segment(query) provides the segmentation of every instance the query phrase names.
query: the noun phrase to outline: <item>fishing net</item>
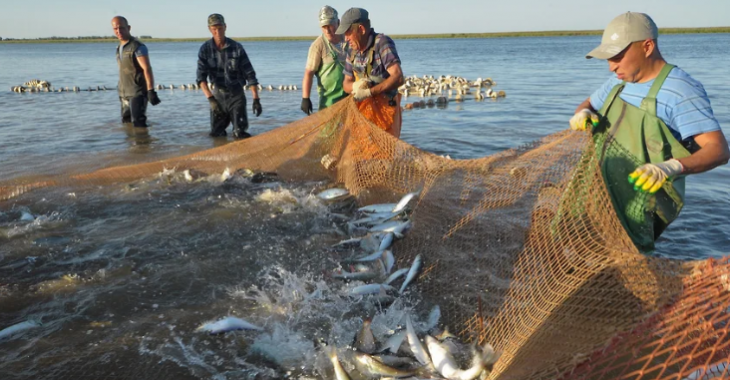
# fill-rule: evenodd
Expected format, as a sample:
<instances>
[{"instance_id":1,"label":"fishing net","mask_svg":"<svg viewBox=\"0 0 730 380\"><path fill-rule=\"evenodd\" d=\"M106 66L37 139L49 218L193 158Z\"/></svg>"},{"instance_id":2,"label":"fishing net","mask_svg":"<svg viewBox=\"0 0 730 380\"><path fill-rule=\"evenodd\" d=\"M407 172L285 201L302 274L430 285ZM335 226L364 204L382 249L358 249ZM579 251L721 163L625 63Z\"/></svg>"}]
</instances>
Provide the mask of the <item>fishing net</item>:
<instances>
[{"instance_id":1,"label":"fishing net","mask_svg":"<svg viewBox=\"0 0 730 380\"><path fill-rule=\"evenodd\" d=\"M726 376L730 342L728 327L730 300L730 264L727 259L686 262L640 254L616 217L596 160L594 143L587 133L567 131L552 134L530 144L479 159L453 160L425 152L398 140L367 120L350 98L327 109L267 133L210 150L154 162L114 167L79 174L35 175L0 182L0 200L6 201L32 192L103 191L106 186L147 178L167 169L217 173L247 169L259 172L274 172L288 181L329 180L349 189L361 204L394 202L405 193L422 190L411 216L414 226L397 250L399 263L405 267L420 253L426 266L416 285L425 299L441 306L444 322L466 340L488 342L503 353L489 379L699 379ZM93 377L108 378L112 372L125 379L152 372L145 363L119 368L110 363L108 368L81 367ZM168 374L186 378L192 375L167 362L148 366L170 367ZM72 369L74 358L43 365ZM74 371L75 377L84 378L84 372ZM609 141L608 149L620 149Z\"/></svg>"}]
</instances>

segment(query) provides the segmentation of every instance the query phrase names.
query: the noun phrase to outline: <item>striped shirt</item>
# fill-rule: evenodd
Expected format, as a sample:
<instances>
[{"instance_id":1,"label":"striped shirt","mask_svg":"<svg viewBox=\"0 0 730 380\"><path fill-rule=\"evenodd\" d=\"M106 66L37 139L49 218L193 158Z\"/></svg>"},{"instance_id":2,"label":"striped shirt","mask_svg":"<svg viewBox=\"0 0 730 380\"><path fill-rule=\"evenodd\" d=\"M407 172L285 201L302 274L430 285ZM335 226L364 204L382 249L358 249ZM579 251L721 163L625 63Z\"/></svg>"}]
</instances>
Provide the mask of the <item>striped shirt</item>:
<instances>
[{"instance_id":1,"label":"striped shirt","mask_svg":"<svg viewBox=\"0 0 730 380\"><path fill-rule=\"evenodd\" d=\"M659 91L657 95L657 116L668 126L674 137L681 141L687 141L696 135L720 130L720 126L713 113L709 99L701 83L676 66L669 74ZM625 87L619 96L627 103L640 108L641 102L647 95L654 81L654 80L643 83L626 83ZM596 91L590 97L591 106L596 110L600 110L613 87L623 82L614 76L608 80Z\"/></svg>"},{"instance_id":2,"label":"striped shirt","mask_svg":"<svg viewBox=\"0 0 730 380\"><path fill-rule=\"evenodd\" d=\"M376 76L385 79L391 75L386 70L393 65L402 63L401 62L396 49L395 44L391 38L383 34L376 34L372 28L367 45L367 48L362 51L354 51L354 59L352 63L348 58L343 71L344 75L354 77L353 70L359 72L365 72L369 57L369 49L374 45L374 52L372 66L372 70L369 76Z\"/></svg>"},{"instance_id":3,"label":"striped shirt","mask_svg":"<svg viewBox=\"0 0 730 380\"><path fill-rule=\"evenodd\" d=\"M242 89L246 84L253 85L259 84L255 72L249 59L244 49L241 44L228 38L225 39L226 45L220 50L218 50L213 39L206 41L199 50L196 83L200 83L209 80L218 88L226 89Z\"/></svg>"}]
</instances>

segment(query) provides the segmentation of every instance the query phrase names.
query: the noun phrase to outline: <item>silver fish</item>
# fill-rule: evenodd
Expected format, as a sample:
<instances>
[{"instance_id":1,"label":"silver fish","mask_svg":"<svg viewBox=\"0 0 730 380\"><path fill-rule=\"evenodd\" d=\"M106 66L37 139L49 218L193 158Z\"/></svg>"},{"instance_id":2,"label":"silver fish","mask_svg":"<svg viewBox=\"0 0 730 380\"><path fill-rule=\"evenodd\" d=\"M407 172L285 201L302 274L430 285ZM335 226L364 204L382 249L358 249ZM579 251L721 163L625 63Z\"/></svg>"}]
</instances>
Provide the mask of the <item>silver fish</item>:
<instances>
[{"instance_id":1,"label":"silver fish","mask_svg":"<svg viewBox=\"0 0 730 380\"><path fill-rule=\"evenodd\" d=\"M422 259L420 254L415 257L415 258L413 263L409 270L405 280L401 286L399 293L402 293L409 284L414 280L418 273L422 265Z\"/></svg>"},{"instance_id":2,"label":"silver fish","mask_svg":"<svg viewBox=\"0 0 730 380\"><path fill-rule=\"evenodd\" d=\"M396 279L401 276L405 274L409 271L409 268L403 268L398 270L389 276L384 282L384 284L389 284Z\"/></svg>"},{"instance_id":3,"label":"silver fish","mask_svg":"<svg viewBox=\"0 0 730 380\"><path fill-rule=\"evenodd\" d=\"M412 222L408 221L389 221L372 227L367 231L374 232L392 232L395 234L401 234L412 226Z\"/></svg>"},{"instance_id":4,"label":"silver fish","mask_svg":"<svg viewBox=\"0 0 730 380\"><path fill-rule=\"evenodd\" d=\"M396 217L401 213L393 213L387 212L389 213L377 213L371 214L365 217L351 222L352 224L357 226L360 225L366 225L371 226L383 223Z\"/></svg>"},{"instance_id":5,"label":"silver fish","mask_svg":"<svg viewBox=\"0 0 730 380\"><path fill-rule=\"evenodd\" d=\"M390 336L382 346L380 351L389 351L395 354L399 351L399 349L406 337L406 330L401 330Z\"/></svg>"},{"instance_id":6,"label":"silver fish","mask_svg":"<svg viewBox=\"0 0 730 380\"><path fill-rule=\"evenodd\" d=\"M441 314L440 308L438 305L434 306L429 314L428 319L426 325L424 329L427 332L437 327Z\"/></svg>"},{"instance_id":7,"label":"silver fish","mask_svg":"<svg viewBox=\"0 0 730 380\"><path fill-rule=\"evenodd\" d=\"M342 270L338 270L340 271L335 272L332 277L335 278L345 280L368 281L373 279L379 275L373 271L363 271L349 272Z\"/></svg>"},{"instance_id":8,"label":"silver fish","mask_svg":"<svg viewBox=\"0 0 730 380\"><path fill-rule=\"evenodd\" d=\"M426 336L426 343L435 368L441 375L450 380L471 380L476 378L483 372L485 368L482 356L475 349L473 358L472 367L466 370L462 370L459 368L450 352L437 340L430 336Z\"/></svg>"},{"instance_id":9,"label":"silver fish","mask_svg":"<svg viewBox=\"0 0 730 380\"><path fill-rule=\"evenodd\" d=\"M376 345L375 338L372 332L371 327L371 319L365 319L361 329L358 333L356 337L355 343L355 347L361 352L371 354L376 351Z\"/></svg>"},{"instance_id":10,"label":"silver fish","mask_svg":"<svg viewBox=\"0 0 730 380\"><path fill-rule=\"evenodd\" d=\"M374 261L382 257L383 253L379 251L377 251L373 253L368 255L358 257L350 259L343 260L343 262L367 262Z\"/></svg>"},{"instance_id":11,"label":"silver fish","mask_svg":"<svg viewBox=\"0 0 730 380\"><path fill-rule=\"evenodd\" d=\"M357 238L346 239L348 240L343 240L331 246L334 248L349 248L359 246L361 243L362 237L355 237Z\"/></svg>"},{"instance_id":12,"label":"silver fish","mask_svg":"<svg viewBox=\"0 0 730 380\"><path fill-rule=\"evenodd\" d=\"M395 263L395 259L391 250L384 250L382 254L382 259L385 266L385 274L390 273Z\"/></svg>"},{"instance_id":13,"label":"silver fish","mask_svg":"<svg viewBox=\"0 0 730 380\"><path fill-rule=\"evenodd\" d=\"M391 246L395 236L393 232L388 232L385 236L381 242L378 251L383 251L387 249Z\"/></svg>"},{"instance_id":14,"label":"silver fish","mask_svg":"<svg viewBox=\"0 0 730 380\"><path fill-rule=\"evenodd\" d=\"M385 363L380 362L369 355L364 353L355 354L357 361L364 365L371 374L375 375L400 377L411 376L414 372L397 369L384 364Z\"/></svg>"},{"instance_id":15,"label":"silver fish","mask_svg":"<svg viewBox=\"0 0 730 380\"><path fill-rule=\"evenodd\" d=\"M206 323L198 327L195 331L207 332L211 334L218 334L236 330L255 330L262 331L263 329L244 320L233 316L229 316L214 322Z\"/></svg>"},{"instance_id":16,"label":"silver fish","mask_svg":"<svg viewBox=\"0 0 730 380\"><path fill-rule=\"evenodd\" d=\"M332 200L340 198L351 195L347 189L333 188L331 189L325 190L315 195L319 198L323 200Z\"/></svg>"},{"instance_id":17,"label":"silver fish","mask_svg":"<svg viewBox=\"0 0 730 380\"><path fill-rule=\"evenodd\" d=\"M0 340L6 339L23 332L43 325L40 322L35 320L26 320L28 321L21 322L8 327L0 331Z\"/></svg>"},{"instance_id":18,"label":"silver fish","mask_svg":"<svg viewBox=\"0 0 730 380\"><path fill-rule=\"evenodd\" d=\"M350 380L348 373L344 369L338 359L336 351L333 347L329 352L329 356L333 366L336 378L336 380Z\"/></svg>"},{"instance_id":19,"label":"silver fish","mask_svg":"<svg viewBox=\"0 0 730 380\"><path fill-rule=\"evenodd\" d=\"M395 213L403 211L407 205L412 199L420 194L420 190L416 192L409 193L402 197L401 199L391 211Z\"/></svg>"},{"instance_id":20,"label":"silver fish","mask_svg":"<svg viewBox=\"0 0 730 380\"><path fill-rule=\"evenodd\" d=\"M396 291L393 287L386 284L368 284L366 285L362 285L354 288L350 290L350 295L355 296L365 295L372 294L385 294L386 291Z\"/></svg>"},{"instance_id":21,"label":"silver fish","mask_svg":"<svg viewBox=\"0 0 730 380\"><path fill-rule=\"evenodd\" d=\"M386 204L376 204L364 206L359 208L358 211L366 213L384 213L388 212L388 213L392 212L396 205L395 203L390 203Z\"/></svg>"},{"instance_id":22,"label":"silver fish","mask_svg":"<svg viewBox=\"0 0 730 380\"><path fill-rule=\"evenodd\" d=\"M376 233L371 233L363 237L360 242L360 246L364 251L369 252L373 252L378 251L380 246L386 235L386 233L380 232L374 232Z\"/></svg>"},{"instance_id":23,"label":"silver fish","mask_svg":"<svg viewBox=\"0 0 730 380\"><path fill-rule=\"evenodd\" d=\"M427 366L431 364L431 360L428 354L419 340L416 333L411 320L410 315L406 315L406 327L408 343L411 350L415 358L422 364Z\"/></svg>"}]
</instances>

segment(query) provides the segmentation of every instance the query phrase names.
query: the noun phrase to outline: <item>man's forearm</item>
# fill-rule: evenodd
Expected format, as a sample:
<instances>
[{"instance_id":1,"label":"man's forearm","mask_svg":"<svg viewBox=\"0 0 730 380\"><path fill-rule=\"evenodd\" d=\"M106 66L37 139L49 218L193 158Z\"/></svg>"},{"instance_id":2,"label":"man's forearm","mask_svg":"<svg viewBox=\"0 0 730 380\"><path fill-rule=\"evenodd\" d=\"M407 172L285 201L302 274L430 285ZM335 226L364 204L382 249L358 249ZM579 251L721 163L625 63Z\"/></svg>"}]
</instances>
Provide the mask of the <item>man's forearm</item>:
<instances>
[{"instance_id":1,"label":"man's forearm","mask_svg":"<svg viewBox=\"0 0 730 380\"><path fill-rule=\"evenodd\" d=\"M258 89L257 85L252 85L250 87L252 94L253 99L257 99L259 98Z\"/></svg>"},{"instance_id":2,"label":"man's forearm","mask_svg":"<svg viewBox=\"0 0 730 380\"><path fill-rule=\"evenodd\" d=\"M371 93L373 97L380 94L386 92L396 89L400 86L401 80L402 77L390 76L379 84L371 88Z\"/></svg>"},{"instance_id":3,"label":"man's forearm","mask_svg":"<svg viewBox=\"0 0 730 380\"><path fill-rule=\"evenodd\" d=\"M198 83L200 84L199 85L204 94L206 98L210 98L212 95L212 93L209 88L208 85L207 81L202 81Z\"/></svg>"},{"instance_id":4,"label":"man's forearm","mask_svg":"<svg viewBox=\"0 0 730 380\"><path fill-rule=\"evenodd\" d=\"M151 66L150 68L149 66L144 72L144 76L147 84L147 90L150 91L154 90L154 77Z\"/></svg>"},{"instance_id":5,"label":"man's forearm","mask_svg":"<svg viewBox=\"0 0 730 380\"><path fill-rule=\"evenodd\" d=\"M305 70L304 76L302 82L302 98L310 98L312 83L313 85L313 78L314 72L313 72L309 70Z\"/></svg>"},{"instance_id":6,"label":"man's forearm","mask_svg":"<svg viewBox=\"0 0 730 380\"><path fill-rule=\"evenodd\" d=\"M590 98L589 98L584 101L576 108L575 113L577 113L583 109L588 109L593 112L595 113L596 111L592 106L590 102Z\"/></svg>"},{"instance_id":7,"label":"man's forearm","mask_svg":"<svg viewBox=\"0 0 730 380\"><path fill-rule=\"evenodd\" d=\"M683 174L693 174L700 173L714 169L714 168L728 163L728 159L727 146L723 147L721 143L708 143L699 150L690 156L677 160L683 165Z\"/></svg>"}]
</instances>

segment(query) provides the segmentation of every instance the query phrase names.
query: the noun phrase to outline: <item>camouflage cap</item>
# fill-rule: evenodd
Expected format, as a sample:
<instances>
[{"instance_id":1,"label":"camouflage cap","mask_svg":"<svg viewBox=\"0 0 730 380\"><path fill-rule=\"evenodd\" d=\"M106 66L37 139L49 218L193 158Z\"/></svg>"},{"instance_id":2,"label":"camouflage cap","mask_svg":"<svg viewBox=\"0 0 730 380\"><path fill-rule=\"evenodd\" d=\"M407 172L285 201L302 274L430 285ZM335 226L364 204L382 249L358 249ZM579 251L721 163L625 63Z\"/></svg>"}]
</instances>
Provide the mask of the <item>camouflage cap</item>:
<instances>
[{"instance_id":1,"label":"camouflage cap","mask_svg":"<svg viewBox=\"0 0 730 380\"><path fill-rule=\"evenodd\" d=\"M208 18L208 26L223 25L225 25L225 22L224 17L220 14L211 14Z\"/></svg>"}]
</instances>

